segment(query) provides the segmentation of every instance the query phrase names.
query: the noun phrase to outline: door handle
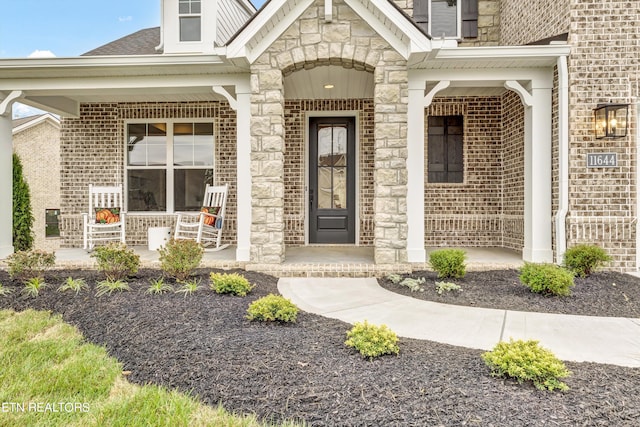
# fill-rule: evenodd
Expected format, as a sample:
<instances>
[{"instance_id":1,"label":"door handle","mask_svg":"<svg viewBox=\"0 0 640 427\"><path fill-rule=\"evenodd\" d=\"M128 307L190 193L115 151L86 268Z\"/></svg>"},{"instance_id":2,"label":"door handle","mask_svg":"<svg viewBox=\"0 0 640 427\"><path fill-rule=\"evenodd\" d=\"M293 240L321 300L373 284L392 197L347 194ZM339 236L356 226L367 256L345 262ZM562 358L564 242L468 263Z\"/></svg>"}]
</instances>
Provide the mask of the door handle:
<instances>
[{"instance_id":1,"label":"door handle","mask_svg":"<svg viewBox=\"0 0 640 427\"><path fill-rule=\"evenodd\" d=\"M310 189L309 192L309 198L310 208L313 208L314 197L314 193L313 189Z\"/></svg>"}]
</instances>

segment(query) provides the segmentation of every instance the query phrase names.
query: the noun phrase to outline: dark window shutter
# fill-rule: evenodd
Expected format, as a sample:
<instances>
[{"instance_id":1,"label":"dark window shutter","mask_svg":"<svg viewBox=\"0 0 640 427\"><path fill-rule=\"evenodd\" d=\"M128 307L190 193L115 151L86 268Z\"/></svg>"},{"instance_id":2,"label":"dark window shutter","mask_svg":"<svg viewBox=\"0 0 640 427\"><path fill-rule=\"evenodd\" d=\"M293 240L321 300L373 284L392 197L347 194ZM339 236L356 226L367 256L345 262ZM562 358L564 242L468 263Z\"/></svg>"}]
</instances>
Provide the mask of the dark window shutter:
<instances>
[{"instance_id":1,"label":"dark window shutter","mask_svg":"<svg viewBox=\"0 0 640 427\"><path fill-rule=\"evenodd\" d=\"M426 32L428 32L429 10L429 0L414 0L413 5L413 18L420 28L422 28Z\"/></svg>"},{"instance_id":2,"label":"dark window shutter","mask_svg":"<svg viewBox=\"0 0 640 427\"><path fill-rule=\"evenodd\" d=\"M463 116L429 116L428 121L428 145L427 149L428 161L428 182L433 183L459 183L463 182Z\"/></svg>"},{"instance_id":3,"label":"dark window shutter","mask_svg":"<svg viewBox=\"0 0 640 427\"><path fill-rule=\"evenodd\" d=\"M462 5L462 37L467 38L474 38L478 36L478 0L462 0L461 7Z\"/></svg>"}]
</instances>

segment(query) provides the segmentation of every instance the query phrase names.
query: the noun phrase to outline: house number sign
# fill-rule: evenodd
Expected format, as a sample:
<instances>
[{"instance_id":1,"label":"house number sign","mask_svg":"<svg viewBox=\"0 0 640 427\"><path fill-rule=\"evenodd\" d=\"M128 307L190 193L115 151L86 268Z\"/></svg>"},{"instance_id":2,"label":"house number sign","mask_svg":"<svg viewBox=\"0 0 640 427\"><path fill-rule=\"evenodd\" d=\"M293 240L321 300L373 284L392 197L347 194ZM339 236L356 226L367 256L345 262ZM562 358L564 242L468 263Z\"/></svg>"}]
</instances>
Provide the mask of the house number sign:
<instances>
[{"instance_id":1,"label":"house number sign","mask_svg":"<svg viewBox=\"0 0 640 427\"><path fill-rule=\"evenodd\" d=\"M617 153L588 153L587 156L587 168L593 168L616 167L618 166L617 157Z\"/></svg>"}]
</instances>

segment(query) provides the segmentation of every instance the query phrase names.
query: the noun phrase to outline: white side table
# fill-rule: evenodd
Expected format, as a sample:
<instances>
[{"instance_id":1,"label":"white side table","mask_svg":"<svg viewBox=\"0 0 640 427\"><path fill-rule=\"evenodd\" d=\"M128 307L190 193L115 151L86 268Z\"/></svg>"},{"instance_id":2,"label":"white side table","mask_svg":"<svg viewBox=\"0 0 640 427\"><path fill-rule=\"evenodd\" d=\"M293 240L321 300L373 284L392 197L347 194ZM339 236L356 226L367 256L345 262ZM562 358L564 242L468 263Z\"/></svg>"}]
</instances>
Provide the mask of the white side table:
<instances>
[{"instance_id":1,"label":"white side table","mask_svg":"<svg viewBox=\"0 0 640 427\"><path fill-rule=\"evenodd\" d=\"M153 251L158 250L162 246L164 246L167 241L171 238L171 227L148 227L148 250Z\"/></svg>"}]
</instances>

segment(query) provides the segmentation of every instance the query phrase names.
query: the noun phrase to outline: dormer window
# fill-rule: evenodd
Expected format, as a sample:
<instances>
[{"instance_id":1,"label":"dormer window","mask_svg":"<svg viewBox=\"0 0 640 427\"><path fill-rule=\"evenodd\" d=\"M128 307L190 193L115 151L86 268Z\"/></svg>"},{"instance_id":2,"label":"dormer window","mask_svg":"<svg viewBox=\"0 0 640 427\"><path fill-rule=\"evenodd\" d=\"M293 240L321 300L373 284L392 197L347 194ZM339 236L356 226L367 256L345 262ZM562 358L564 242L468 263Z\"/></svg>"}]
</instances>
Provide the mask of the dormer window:
<instances>
[{"instance_id":1,"label":"dormer window","mask_svg":"<svg viewBox=\"0 0 640 427\"><path fill-rule=\"evenodd\" d=\"M179 7L180 39L181 42L201 41L201 0L179 0Z\"/></svg>"},{"instance_id":2,"label":"dormer window","mask_svg":"<svg viewBox=\"0 0 640 427\"><path fill-rule=\"evenodd\" d=\"M413 15L414 21L430 35L435 38L445 37L446 38L458 38L477 37L478 0L414 0L413 7Z\"/></svg>"}]
</instances>

